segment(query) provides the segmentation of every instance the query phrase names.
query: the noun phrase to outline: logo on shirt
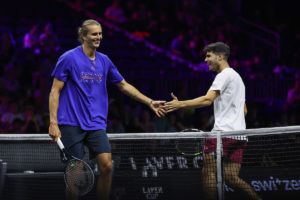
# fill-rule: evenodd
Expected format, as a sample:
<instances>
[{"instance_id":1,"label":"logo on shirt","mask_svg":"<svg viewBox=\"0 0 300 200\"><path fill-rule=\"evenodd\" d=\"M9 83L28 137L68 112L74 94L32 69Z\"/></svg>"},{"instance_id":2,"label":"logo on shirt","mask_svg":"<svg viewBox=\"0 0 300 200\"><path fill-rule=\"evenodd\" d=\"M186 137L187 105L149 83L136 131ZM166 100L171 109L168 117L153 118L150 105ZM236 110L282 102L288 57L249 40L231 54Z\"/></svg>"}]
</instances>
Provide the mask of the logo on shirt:
<instances>
[{"instance_id":1,"label":"logo on shirt","mask_svg":"<svg viewBox=\"0 0 300 200\"><path fill-rule=\"evenodd\" d=\"M95 83L98 82L98 83L102 81L102 75L100 73L90 72L81 72L80 77L81 82L91 83Z\"/></svg>"}]
</instances>

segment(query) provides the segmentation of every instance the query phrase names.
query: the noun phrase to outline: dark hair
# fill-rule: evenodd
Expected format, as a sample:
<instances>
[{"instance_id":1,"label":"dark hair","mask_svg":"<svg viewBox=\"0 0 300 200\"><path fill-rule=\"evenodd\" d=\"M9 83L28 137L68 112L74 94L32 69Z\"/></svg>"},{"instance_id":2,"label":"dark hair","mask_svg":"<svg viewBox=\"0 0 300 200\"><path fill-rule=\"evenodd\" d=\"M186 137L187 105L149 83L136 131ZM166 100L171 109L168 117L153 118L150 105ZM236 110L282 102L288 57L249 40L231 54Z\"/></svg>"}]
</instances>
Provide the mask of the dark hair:
<instances>
[{"instance_id":1,"label":"dark hair","mask_svg":"<svg viewBox=\"0 0 300 200\"><path fill-rule=\"evenodd\" d=\"M216 43L211 43L205 46L203 50L204 53L211 52L217 54L223 54L225 59L227 60L230 54L230 47L226 44L222 42L214 42Z\"/></svg>"},{"instance_id":2,"label":"dark hair","mask_svg":"<svg viewBox=\"0 0 300 200\"><path fill-rule=\"evenodd\" d=\"M83 37L86 36L89 30L87 26L92 25L102 26L101 25L98 21L92 19L88 19L87 21L86 19L78 29L78 39L82 44L83 42Z\"/></svg>"}]
</instances>

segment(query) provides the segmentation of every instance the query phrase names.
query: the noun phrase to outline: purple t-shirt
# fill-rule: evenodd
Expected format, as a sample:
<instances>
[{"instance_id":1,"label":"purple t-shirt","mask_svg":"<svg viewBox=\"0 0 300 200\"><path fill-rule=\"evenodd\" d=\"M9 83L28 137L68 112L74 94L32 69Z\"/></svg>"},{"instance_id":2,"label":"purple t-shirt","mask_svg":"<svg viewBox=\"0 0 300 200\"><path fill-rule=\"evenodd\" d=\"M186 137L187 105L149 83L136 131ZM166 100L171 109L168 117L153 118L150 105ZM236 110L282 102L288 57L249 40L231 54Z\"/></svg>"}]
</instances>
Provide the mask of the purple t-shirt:
<instances>
[{"instance_id":1,"label":"purple t-shirt","mask_svg":"<svg viewBox=\"0 0 300 200\"><path fill-rule=\"evenodd\" d=\"M96 56L94 61L92 61L84 54L82 46L79 46L66 52L60 57L52 74L53 77L65 83L63 88L60 94L58 111L57 116L58 120L58 124L63 125L79 126L84 130L105 130L107 122L108 104L107 82L110 83L119 83L124 79L108 56L96 51Z\"/></svg>"}]
</instances>

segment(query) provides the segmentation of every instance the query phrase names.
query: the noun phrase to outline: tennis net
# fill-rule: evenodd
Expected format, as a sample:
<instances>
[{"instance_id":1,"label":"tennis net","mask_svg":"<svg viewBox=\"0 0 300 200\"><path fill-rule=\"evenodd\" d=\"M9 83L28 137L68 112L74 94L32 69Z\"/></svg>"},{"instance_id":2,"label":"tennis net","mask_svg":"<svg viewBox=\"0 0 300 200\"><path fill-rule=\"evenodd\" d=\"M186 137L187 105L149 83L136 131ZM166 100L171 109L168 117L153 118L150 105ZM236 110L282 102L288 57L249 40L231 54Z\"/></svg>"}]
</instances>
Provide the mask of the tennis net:
<instances>
[{"instance_id":1,"label":"tennis net","mask_svg":"<svg viewBox=\"0 0 300 200\"><path fill-rule=\"evenodd\" d=\"M235 172L235 168L228 167L226 155L233 151L231 148L225 149L226 143L225 138L247 138L241 162L241 169L239 175L262 199L276 199L281 198L298 199L300 192L300 126L253 129L242 131L218 132L134 133L109 134L113 154L114 170L111 199L115 200L154 199L172 200L183 199L203 199L203 195L207 192L203 186L203 174L211 173L204 170L204 156L202 148L192 148L196 145L205 146L208 140L215 140L215 149L212 154L215 165L215 176L211 187L215 188L219 199L240 199L242 194L246 197L246 192L236 187L235 183L226 180L225 175ZM50 138L47 134L0 134L0 159L7 163L6 172L2 179L3 184L2 199L8 200L13 199L64 199L64 185L63 174L64 166L60 161L60 154L56 144ZM95 198L95 188L84 198L89 199ZM84 158L88 161L88 152ZM184 147L179 148L179 144Z\"/></svg>"}]
</instances>

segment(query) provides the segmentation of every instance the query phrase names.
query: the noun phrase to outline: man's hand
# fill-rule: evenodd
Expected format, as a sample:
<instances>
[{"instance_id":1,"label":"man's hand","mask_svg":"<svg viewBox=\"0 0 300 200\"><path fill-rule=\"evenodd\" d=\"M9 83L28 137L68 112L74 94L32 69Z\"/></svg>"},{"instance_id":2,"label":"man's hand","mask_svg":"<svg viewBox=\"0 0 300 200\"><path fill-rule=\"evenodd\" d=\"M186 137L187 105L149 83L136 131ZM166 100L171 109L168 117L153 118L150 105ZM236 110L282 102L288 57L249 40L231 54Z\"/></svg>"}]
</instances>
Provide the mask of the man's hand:
<instances>
[{"instance_id":1,"label":"man's hand","mask_svg":"<svg viewBox=\"0 0 300 200\"><path fill-rule=\"evenodd\" d=\"M155 101L151 100L149 104L149 106L151 109L152 110L153 110L158 117L162 117L165 116L166 112L163 108L164 105L166 101Z\"/></svg>"},{"instance_id":2,"label":"man's hand","mask_svg":"<svg viewBox=\"0 0 300 200\"><path fill-rule=\"evenodd\" d=\"M171 94L171 95L173 99L174 100L165 103L163 107L163 108L167 113L177 110L181 107L181 103L176 96L172 93Z\"/></svg>"},{"instance_id":3,"label":"man's hand","mask_svg":"<svg viewBox=\"0 0 300 200\"><path fill-rule=\"evenodd\" d=\"M55 141L58 140L56 139L61 137L61 133L60 131L57 123L50 122L49 130L48 131L51 138Z\"/></svg>"}]
</instances>

